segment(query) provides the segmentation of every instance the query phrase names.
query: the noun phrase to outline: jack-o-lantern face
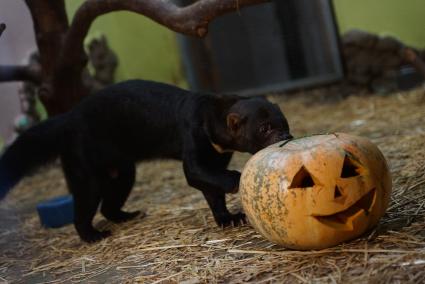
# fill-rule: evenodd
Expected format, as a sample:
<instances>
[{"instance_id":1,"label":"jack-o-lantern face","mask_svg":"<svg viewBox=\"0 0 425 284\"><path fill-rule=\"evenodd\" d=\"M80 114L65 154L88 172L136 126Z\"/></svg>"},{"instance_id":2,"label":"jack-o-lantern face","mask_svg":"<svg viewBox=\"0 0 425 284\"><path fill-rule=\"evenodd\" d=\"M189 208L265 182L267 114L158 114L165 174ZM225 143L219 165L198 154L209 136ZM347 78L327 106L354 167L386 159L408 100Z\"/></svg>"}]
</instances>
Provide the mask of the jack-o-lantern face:
<instances>
[{"instance_id":1,"label":"jack-o-lantern face","mask_svg":"<svg viewBox=\"0 0 425 284\"><path fill-rule=\"evenodd\" d=\"M377 147L366 139L341 133L329 135L319 135L293 140L287 143L279 142L259 152L248 161L242 173L240 188L243 207L252 225L264 236L274 242L291 248L304 249L317 249L331 246L358 236L375 225L385 212L389 202L391 189L391 179L385 159Z\"/></svg>"}]
</instances>

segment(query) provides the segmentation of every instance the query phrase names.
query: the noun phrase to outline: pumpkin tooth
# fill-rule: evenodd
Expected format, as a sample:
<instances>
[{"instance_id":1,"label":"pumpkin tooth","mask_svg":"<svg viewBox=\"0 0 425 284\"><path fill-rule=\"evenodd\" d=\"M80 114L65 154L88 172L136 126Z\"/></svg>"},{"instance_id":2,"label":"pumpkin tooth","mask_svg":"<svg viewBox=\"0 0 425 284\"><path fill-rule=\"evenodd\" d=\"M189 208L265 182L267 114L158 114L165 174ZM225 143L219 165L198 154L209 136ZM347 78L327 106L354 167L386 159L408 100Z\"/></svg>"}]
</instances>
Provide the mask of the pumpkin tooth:
<instances>
[{"instance_id":1,"label":"pumpkin tooth","mask_svg":"<svg viewBox=\"0 0 425 284\"><path fill-rule=\"evenodd\" d=\"M342 197L343 195L339 187L337 186L335 186L334 195L334 199L336 199Z\"/></svg>"},{"instance_id":2,"label":"pumpkin tooth","mask_svg":"<svg viewBox=\"0 0 425 284\"><path fill-rule=\"evenodd\" d=\"M375 200L376 196L376 188L374 188L371 190L358 201L357 201L355 205L360 207L362 209L368 213L371 209Z\"/></svg>"},{"instance_id":3,"label":"pumpkin tooth","mask_svg":"<svg viewBox=\"0 0 425 284\"><path fill-rule=\"evenodd\" d=\"M317 220L321 222L329 225L333 227L340 226L337 224L344 224L348 226L346 227L353 228L351 223L352 217L362 211L367 215L372 207L375 199L376 193L376 189L374 188L371 190L361 198L354 204L348 208L340 212L335 213L331 215L323 216L313 216Z\"/></svg>"}]
</instances>

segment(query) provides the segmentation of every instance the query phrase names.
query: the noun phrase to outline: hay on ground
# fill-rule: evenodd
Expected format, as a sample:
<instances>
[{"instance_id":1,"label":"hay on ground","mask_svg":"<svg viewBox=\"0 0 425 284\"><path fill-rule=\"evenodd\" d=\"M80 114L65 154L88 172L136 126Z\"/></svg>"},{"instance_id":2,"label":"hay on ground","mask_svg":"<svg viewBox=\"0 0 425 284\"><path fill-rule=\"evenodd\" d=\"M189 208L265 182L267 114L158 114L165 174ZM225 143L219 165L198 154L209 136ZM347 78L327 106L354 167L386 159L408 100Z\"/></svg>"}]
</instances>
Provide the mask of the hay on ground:
<instances>
[{"instance_id":1,"label":"hay on ground","mask_svg":"<svg viewBox=\"0 0 425 284\"><path fill-rule=\"evenodd\" d=\"M394 183L392 199L389 210L376 229L356 240L326 250L301 252L288 250L274 245L263 238L248 225L242 227L222 229L216 227L201 193L188 187L184 178L180 163L171 161L145 163L139 166L136 185L126 206L127 210L144 209L148 216L118 225L109 224L100 216L96 217L97 226L112 229L113 236L98 243L90 245L81 243L72 226L56 229L45 229L40 226L35 207L36 202L67 192L60 168L56 165L25 179L0 205L0 281L59 283L85 282L114 283L246 283L300 283L309 282L332 283L425 283L425 105L423 88L412 92L399 93L384 97L374 96L353 96L337 101L321 100L324 92L312 91L291 96L275 96L270 99L280 104L287 116L296 136L312 133L341 131L366 136L379 146L389 161ZM232 162L232 168L241 169L249 155L237 154ZM232 210L240 210L239 197L235 195L228 198Z\"/></svg>"}]
</instances>

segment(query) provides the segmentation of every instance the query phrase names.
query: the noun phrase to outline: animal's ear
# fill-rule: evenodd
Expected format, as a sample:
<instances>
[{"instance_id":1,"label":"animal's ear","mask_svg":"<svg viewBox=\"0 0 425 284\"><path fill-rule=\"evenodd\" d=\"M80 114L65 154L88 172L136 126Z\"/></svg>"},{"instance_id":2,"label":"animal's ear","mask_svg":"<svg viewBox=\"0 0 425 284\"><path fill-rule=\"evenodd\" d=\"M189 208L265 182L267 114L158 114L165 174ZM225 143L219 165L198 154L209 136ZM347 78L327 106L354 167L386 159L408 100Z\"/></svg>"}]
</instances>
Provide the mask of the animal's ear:
<instances>
[{"instance_id":1,"label":"animal's ear","mask_svg":"<svg viewBox=\"0 0 425 284\"><path fill-rule=\"evenodd\" d=\"M232 112L228 114L226 119L227 123L227 128L234 134L236 134L238 131L241 125L241 118L240 114Z\"/></svg>"}]
</instances>

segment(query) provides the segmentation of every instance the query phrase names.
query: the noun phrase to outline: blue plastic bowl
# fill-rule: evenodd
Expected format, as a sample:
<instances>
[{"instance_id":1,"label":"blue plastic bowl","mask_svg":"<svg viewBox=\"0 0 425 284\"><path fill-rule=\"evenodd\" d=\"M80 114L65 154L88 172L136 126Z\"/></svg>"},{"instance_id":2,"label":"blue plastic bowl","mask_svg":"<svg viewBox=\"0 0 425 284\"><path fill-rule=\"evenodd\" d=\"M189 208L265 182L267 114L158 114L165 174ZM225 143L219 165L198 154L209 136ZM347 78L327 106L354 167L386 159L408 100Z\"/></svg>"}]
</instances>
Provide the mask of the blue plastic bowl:
<instances>
[{"instance_id":1,"label":"blue plastic bowl","mask_svg":"<svg viewBox=\"0 0 425 284\"><path fill-rule=\"evenodd\" d=\"M49 228L58 228L68 224L72 223L74 219L74 212L73 197L70 195L66 195L42 202L37 205L37 209L40 219L42 225Z\"/></svg>"}]
</instances>

